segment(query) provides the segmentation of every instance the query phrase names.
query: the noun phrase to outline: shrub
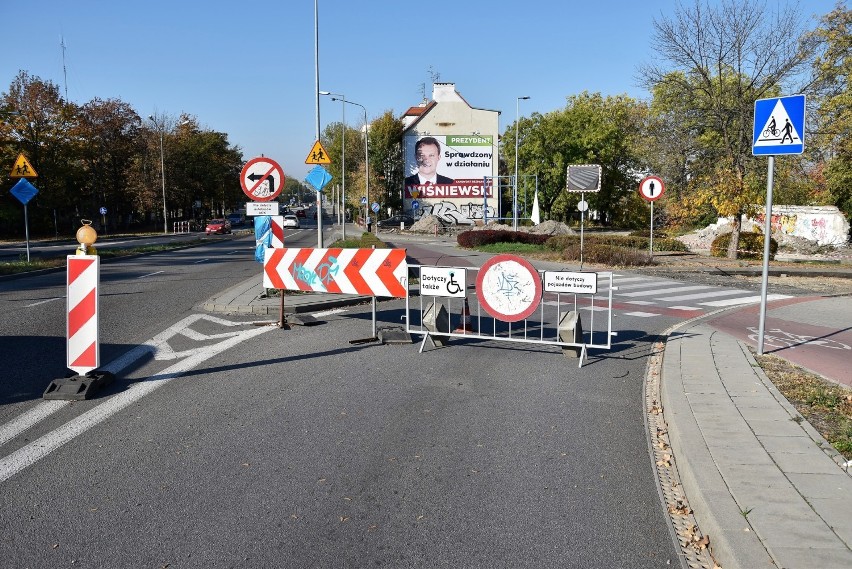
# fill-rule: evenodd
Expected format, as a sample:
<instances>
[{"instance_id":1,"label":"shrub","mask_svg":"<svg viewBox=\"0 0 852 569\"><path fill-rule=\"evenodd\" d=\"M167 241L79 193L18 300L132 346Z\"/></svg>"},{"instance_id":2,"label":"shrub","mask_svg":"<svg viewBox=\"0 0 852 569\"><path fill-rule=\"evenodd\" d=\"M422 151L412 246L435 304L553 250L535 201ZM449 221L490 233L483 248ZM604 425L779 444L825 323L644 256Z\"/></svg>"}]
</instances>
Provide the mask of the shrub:
<instances>
[{"instance_id":1,"label":"shrub","mask_svg":"<svg viewBox=\"0 0 852 569\"><path fill-rule=\"evenodd\" d=\"M523 243L535 245L544 245L550 237L549 235L540 235L517 231L483 230L476 231L464 231L457 236L457 243L462 247L467 248L471 248L498 243Z\"/></svg>"},{"instance_id":2,"label":"shrub","mask_svg":"<svg viewBox=\"0 0 852 569\"><path fill-rule=\"evenodd\" d=\"M653 265L654 261L647 252L633 249L605 244L593 244L589 246L584 246L583 255L583 261L611 266L640 266ZM562 251L565 260L574 261L580 261L580 247L579 242L570 245Z\"/></svg>"},{"instance_id":3,"label":"shrub","mask_svg":"<svg viewBox=\"0 0 852 569\"><path fill-rule=\"evenodd\" d=\"M749 259L762 259L764 248L764 236L762 233L750 232L740 232L739 236L738 251L738 258ZM726 257L732 234L730 233L724 233L715 238L711 245L711 256L721 258ZM777 254L778 245L774 238L770 238L770 260L774 259L776 252Z\"/></svg>"},{"instance_id":4,"label":"shrub","mask_svg":"<svg viewBox=\"0 0 852 569\"><path fill-rule=\"evenodd\" d=\"M584 236L584 245L588 247L602 245L647 251L650 245L648 236L596 235ZM561 251L575 243L579 248L580 235L558 235L550 238L545 244L546 248L556 251ZM659 239L654 238L654 251L689 251L686 245L675 239L663 238Z\"/></svg>"}]
</instances>

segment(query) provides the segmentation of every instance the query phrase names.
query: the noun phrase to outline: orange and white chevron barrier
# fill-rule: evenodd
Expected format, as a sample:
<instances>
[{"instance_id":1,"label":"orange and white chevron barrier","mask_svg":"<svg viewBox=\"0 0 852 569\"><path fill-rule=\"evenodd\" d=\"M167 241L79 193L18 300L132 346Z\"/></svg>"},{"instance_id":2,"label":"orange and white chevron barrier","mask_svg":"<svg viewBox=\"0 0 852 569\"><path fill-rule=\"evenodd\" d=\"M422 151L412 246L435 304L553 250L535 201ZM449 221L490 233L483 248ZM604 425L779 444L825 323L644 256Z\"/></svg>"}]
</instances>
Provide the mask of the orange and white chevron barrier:
<instances>
[{"instance_id":1,"label":"orange and white chevron barrier","mask_svg":"<svg viewBox=\"0 0 852 569\"><path fill-rule=\"evenodd\" d=\"M265 251L263 286L267 288L341 294L355 294L380 297L406 298L408 294L407 284L408 272L405 249L293 248L270 248Z\"/></svg>"}]
</instances>

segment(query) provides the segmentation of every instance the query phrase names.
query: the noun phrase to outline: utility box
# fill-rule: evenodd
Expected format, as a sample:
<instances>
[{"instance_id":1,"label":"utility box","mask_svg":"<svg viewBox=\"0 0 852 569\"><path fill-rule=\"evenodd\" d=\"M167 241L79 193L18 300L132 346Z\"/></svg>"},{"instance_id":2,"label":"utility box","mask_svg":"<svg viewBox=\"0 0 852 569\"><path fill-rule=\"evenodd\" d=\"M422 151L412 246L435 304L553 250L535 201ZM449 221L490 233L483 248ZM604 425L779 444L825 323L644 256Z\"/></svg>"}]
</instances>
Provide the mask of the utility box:
<instances>
[{"instance_id":1,"label":"utility box","mask_svg":"<svg viewBox=\"0 0 852 569\"><path fill-rule=\"evenodd\" d=\"M583 344L583 335L581 323L580 313L575 311L561 312L558 329L560 341L579 344ZM564 346L563 353L566 357L573 358L577 358L581 356L582 346Z\"/></svg>"}]
</instances>

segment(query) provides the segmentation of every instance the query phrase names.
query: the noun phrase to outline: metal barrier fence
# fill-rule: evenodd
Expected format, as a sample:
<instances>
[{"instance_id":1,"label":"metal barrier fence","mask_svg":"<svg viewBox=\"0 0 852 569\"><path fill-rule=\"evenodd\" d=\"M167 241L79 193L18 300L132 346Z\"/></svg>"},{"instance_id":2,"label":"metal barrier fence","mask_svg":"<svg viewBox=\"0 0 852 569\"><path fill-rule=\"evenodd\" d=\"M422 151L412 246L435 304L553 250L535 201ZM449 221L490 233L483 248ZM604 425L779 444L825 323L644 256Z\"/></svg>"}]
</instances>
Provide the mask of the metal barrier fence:
<instances>
[{"instance_id":1,"label":"metal barrier fence","mask_svg":"<svg viewBox=\"0 0 852 569\"><path fill-rule=\"evenodd\" d=\"M174 229L173 234L185 233L190 233L190 221L181 221L177 222L174 222Z\"/></svg>"},{"instance_id":2,"label":"metal barrier fence","mask_svg":"<svg viewBox=\"0 0 852 569\"><path fill-rule=\"evenodd\" d=\"M443 343L443 338L462 338L558 346L579 356L579 367L583 364L588 348L611 349L611 338L617 334L612 329L613 274L609 272L599 273L580 273L584 275L595 275L595 289L591 294L549 292L545 289L535 310L525 318L516 322L508 322L494 317L485 310L478 299L476 286L466 285L462 296L430 295L421 290L423 265L409 265L409 293L406 299L406 332L424 335L420 348L421 353L428 338L436 345ZM459 272L464 271L464 278L459 280L465 283L475 283L478 275L480 269L473 267L446 267L442 269ZM555 272L538 270L538 277L544 281L545 274ZM603 286L598 289L597 281L603 281ZM461 288L456 293L462 295Z\"/></svg>"}]
</instances>

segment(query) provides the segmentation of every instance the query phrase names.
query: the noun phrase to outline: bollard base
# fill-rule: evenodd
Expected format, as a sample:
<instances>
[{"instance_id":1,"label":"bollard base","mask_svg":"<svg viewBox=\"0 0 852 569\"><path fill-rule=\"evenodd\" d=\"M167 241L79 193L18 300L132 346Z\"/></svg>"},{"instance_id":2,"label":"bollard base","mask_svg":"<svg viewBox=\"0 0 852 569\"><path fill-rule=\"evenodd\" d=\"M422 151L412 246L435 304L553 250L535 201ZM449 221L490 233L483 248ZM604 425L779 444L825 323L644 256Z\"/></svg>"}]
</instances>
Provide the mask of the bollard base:
<instances>
[{"instance_id":1,"label":"bollard base","mask_svg":"<svg viewBox=\"0 0 852 569\"><path fill-rule=\"evenodd\" d=\"M383 344L412 344L411 336L406 332L404 328L394 326L392 327L380 328L378 331L378 335L379 341Z\"/></svg>"},{"instance_id":2,"label":"bollard base","mask_svg":"<svg viewBox=\"0 0 852 569\"><path fill-rule=\"evenodd\" d=\"M565 342L583 344L583 337L582 326L579 312L570 311L561 313L558 327L559 337L561 341ZM584 350L582 346L564 346L562 349L564 356L571 358L580 358Z\"/></svg>"},{"instance_id":3,"label":"bollard base","mask_svg":"<svg viewBox=\"0 0 852 569\"><path fill-rule=\"evenodd\" d=\"M51 382L43 394L43 399L52 400L71 400L76 401L89 399L94 392L106 387L112 383L114 379L114 375L109 372L97 371L91 371L83 375L75 375L71 377L56 379Z\"/></svg>"}]
</instances>

